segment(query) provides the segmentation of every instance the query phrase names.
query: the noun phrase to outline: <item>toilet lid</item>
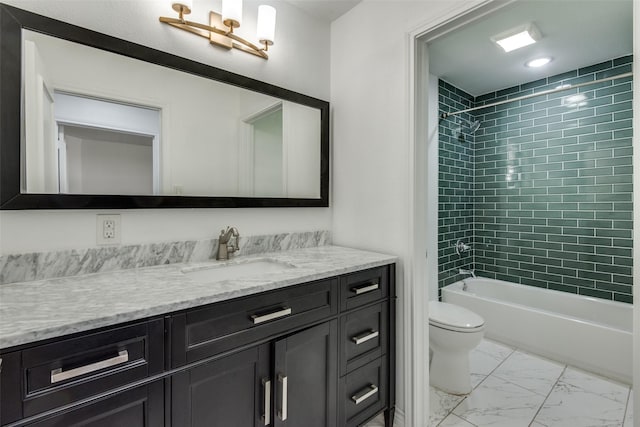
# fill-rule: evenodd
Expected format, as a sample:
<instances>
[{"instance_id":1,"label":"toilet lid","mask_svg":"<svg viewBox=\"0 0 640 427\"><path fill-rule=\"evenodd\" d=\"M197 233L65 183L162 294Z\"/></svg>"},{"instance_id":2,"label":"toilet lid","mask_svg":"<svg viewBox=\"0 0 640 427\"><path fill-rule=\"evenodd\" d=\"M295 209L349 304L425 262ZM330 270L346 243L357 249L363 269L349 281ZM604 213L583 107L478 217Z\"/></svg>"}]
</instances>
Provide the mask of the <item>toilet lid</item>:
<instances>
[{"instance_id":1,"label":"toilet lid","mask_svg":"<svg viewBox=\"0 0 640 427\"><path fill-rule=\"evenodd\" d=\"M452 304L436 301L429 301L429 323L445 329L460 330L467 330L481 328L484 324L484 319L477 314L463 307Z\"/></svg>"}]
</instances>

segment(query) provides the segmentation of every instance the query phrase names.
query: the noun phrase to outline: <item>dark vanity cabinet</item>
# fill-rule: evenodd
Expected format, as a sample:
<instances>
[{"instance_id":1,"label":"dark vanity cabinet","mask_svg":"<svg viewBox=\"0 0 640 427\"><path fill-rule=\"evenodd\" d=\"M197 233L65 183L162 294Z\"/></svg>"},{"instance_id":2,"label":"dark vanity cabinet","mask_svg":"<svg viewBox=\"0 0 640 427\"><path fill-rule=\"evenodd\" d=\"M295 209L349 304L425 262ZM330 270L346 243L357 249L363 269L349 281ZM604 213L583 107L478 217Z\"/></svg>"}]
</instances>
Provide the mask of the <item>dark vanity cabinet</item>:
<instances>
[{"instance_id":1,"label":"dark vanity cabinet","mask_svg":"<svg viewBox=\"0 0 640 427\"><path fill-rule=\"evenodd\" d=\"M155 427L164 425L164 416L163 412L164 402L164 387L161 379L152 383L127 390L93 402L87 405L78 406L68 411L24 424L30 427L61 427L76 426L109 427L123 426L132 427Z\"/></svg>"},{"instance_id":2,"label":"dark vanity cabinet","mask_svg":"<svg viewBox=\"0 0 640 427\"><path fill-rule=\"evenodd\" d=\"M81 425L104 426L108 425L155 426L162 420L163 408L163 381L150 382L151 378L164 372L164 322L161 318L123 326L118 326L95 332L89 332L70 338L65 338L2 355L2 370L0 378L0 413L3 425L23 419L26 426L62 426ZM54 414L48 417L43 414Z\"/></svg>"},{"instance_id":3,"label":"dark vanity cabinet","mask_svg":"<svg viewBox=\"0 0 640 427\"><path fill-rule=\"evenodd\" d=\"M263 420L266 413L269 417L271 391L270 372L271 355L269 345L258 345L190 368L171 377L171 425L177 426L210 427L244 426L251 427L264 425Z\"/></svg>"},{"instance_id":4,"label":"dark vanity cabinet","mask_svg":"<svg viewBox=\"0 0 640 427\"><path fill-rule=\"evenodd\" d=\"M200 427L259 426L294 426L321 427L335 425L336 409L336 381L337 353L335 349L337 341L337 323L333 320L304 330L276 341L252 347L189 369L172 377L171 382L172 425Z\"/></svg>"},{"instance_id":5,"label":"dark vanity cabinet","mask_svg":"<svg viewBox=\"0 0 640 427\"><path fill-rule=\"evenodd\" d=\"M301 427L359 426L384 410L388 424L392 420L395 400L395 289L394 284L395 268L392 264L371 269L278 289L173 313L163 316L10 349L2 354L0 385L0 424L4 426L75 426L248 427L252 426Z\"/></svg>"}]
</instances>

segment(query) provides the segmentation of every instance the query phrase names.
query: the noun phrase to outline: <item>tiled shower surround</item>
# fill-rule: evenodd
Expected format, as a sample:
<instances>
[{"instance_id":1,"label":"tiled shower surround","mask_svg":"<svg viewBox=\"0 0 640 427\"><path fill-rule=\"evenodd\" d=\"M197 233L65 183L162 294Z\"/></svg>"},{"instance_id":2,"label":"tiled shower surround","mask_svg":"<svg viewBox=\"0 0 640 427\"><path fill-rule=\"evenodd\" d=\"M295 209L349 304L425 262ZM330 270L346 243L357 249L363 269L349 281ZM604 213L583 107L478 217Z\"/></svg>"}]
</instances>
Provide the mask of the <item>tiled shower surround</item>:
<instances>
[{"instance_id":1,"label":"tiled shower surround","mask_svg":"<svg viewBox=\"0 0 640 427\"><path fill-rule=\"evenodd\" d=\"M461 268L468 269L473 268L472 250L459 257L453 246L459 240L468 243L473 241L474 231L474 158L474 135L469 133L469 125L463 120L473 120L471 114L463 113L459 116L463 119L450 118L439 121L439 205L438 220L439 288L460 279L457 271ZM439 112L456 111L472 107L474 103L472 96L441 80L439 80Z\"/></svg>"},{"instance_id":2,"label":"tiled shower surround","mask_svg":"<svg viewBox=\"0 0 640 427\"><path fill-rule=\"evenodd\" d=\"M518 283L632 303L632 80L628 77L593 85L474 111L469 120L481 120L481 128L456 149L451 132L454 116L440 121L440 176L439 285L443 286L461 278L456 273L460 265L475 268L477 275ZM631 71L631 55L473 98L445 82L440 82L440 111L458 110L460 104L477 106L555 88L564 84L574 84L608 77ZM461 258L449 250L460 235L469 240L473 250ZM459 189L472 180L469 199ZM449 222L451 211L463 206L459 217ZM454 167L468 167L472 174L453 172Z\"/></svg>"}]
</instances>

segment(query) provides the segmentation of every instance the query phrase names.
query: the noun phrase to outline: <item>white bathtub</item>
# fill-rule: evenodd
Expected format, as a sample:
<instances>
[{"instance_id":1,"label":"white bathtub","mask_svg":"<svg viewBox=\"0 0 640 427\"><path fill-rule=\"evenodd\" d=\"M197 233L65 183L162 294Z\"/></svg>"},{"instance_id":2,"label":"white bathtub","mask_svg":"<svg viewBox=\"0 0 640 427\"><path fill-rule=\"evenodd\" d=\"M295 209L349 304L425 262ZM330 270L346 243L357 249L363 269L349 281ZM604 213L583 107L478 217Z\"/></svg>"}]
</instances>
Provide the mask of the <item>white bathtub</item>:
<instances>
[{"instance_id":1,"label":"white bathtub","mask_svg":"<svg viewBox=\"0 0 640 427\"><path fill-rule=\"evenodd\" d=\"M486 323L485 336L507 344L629 384L632 382L632 305L491 279L479 278L464 279L468 288L464 292L462 280L442 288L443 301L466 307L482 316Z\"/></svg>"}]
</instances>

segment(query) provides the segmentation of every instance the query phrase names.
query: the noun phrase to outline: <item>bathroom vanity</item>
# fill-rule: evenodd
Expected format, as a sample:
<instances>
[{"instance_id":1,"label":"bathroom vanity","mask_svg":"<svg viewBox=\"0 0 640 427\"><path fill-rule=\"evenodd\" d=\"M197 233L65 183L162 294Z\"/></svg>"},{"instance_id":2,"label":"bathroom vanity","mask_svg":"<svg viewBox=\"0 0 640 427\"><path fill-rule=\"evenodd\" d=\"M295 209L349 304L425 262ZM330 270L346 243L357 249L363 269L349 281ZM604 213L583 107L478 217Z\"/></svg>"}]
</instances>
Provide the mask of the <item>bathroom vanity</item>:
<instances>
[{"instance_id":1,"label":"bathroom vanity","mask_svg":"<svg viewBox=\"0 0 640 427\"><path fill-rule=\"evenodd\" d=\"M1 366L0 387L0 425L56 426L60 425L125 426L357 426L384 410L388 426L392 423L395 400L395 259L389 256L345 248L326 246L236 259L226 263L179 264L0 286L0 309L4 320L0 329Z\"/></svg>"}]
</instances>

